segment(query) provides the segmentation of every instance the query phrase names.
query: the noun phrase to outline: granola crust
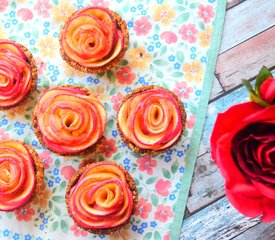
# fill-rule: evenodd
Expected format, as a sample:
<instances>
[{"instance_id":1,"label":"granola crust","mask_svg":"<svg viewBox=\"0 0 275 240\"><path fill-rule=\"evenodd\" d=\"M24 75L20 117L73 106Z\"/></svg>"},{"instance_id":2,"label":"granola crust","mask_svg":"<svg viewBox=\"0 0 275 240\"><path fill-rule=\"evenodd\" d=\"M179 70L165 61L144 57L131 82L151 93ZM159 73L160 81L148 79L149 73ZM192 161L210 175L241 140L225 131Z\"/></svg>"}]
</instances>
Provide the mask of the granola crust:
<instances>
[{"instance_id":1,"label":"granola crust","mask_svg":"<svg viewBox=\"0 0 275 240\"><path fill-rule=\"evenodd\" d=\"M165 88L159 86L153 85L149 85L147 86L143 86L135 89L128 94L124 96L119 107L117 112L116 123L119 134L123 142L131 149L136 153L142 155L148 154L149 155L154 156L163 153L167 151L180 141L181 138L184 132L186 125L186 112L183 104L180 100L177 95ZM170 146L164 149L157 150L145 149L140 148L130 141L123 136L121 129L118 122L118 114L122 106L128 99L132 97L136 94L151 89L163 89L167 90L172 97L177 101L179 108L181 116L182 122L182 131L180 135L176 141Z\"/></svg>"},{"instance_id":2,"label":"granola crust","mask_svg":"<svg viewBox=\"0 0 275 240\"><path fill-rule=\"evenodd\" d=\"M63 156L67 156L86 155L95 152L98 146L100 146L100 145L104 139L104 136L101 137L96 144L93 145L80 152L64 154L61 154L54 151L50 148L47 145L43 140L43 137L38 125L38 118L37 113L38 103L37 103L33 110L32 117L32 123L34 130L34 132L40 144L44 146L49 150ZM88 89L81 86L72 85L70 84L66 84L68 85L63 85L56 87L59 88L68 87L72 88L76 88L81 90L87 93L87 95L94 95Z\"/></svg>"},{"instance_id":3,"label":"granola crust","mask_svg":"<svg viewBox=\"0 0 275 240\"><path fill-rule=\"evenodd\" d=\"M135 182L133 178L127 170L121 166L117 164L116 164L124 173L128 184L132 193L133 197L133 207L132 214L130 215L134 214L137 209L138 201L138 193L137 188ZM67 210L71 218L74 220L74 219L70 211L68 206L69 204L69 197L71 189L78 181L83 172L85 171L87 167L88 167L94 164L87 164L76 172L69 182L66 190L65 201L66 199ZM126 225L130 222L130 216L129 219L124 223L116 227L105 229L92 229L80 227L89 232L95 234L103 235L106 234L110 235L120 230Z\"/></svg>"},{"instance_id":4,"label":"granola crust","mask_svg":"<svg viewBox=\"0 0 275 240\"><path fill-rule=\"evenodd\" d=\"M75 14L74 12L65 22L63 26L59 35L60 51L60 53L62 57L69 65L78 70L82 72L91 73L97 73L104 72L118 65L118 64L123 58L125 54L128 47L129 39L129 33L128 31L126 22L120 17L120 15L115 12L110 10L111 13L117 24L117 26L121 31L123 35L124 43L123 49L121 51L115 59L105 65L104 65L100 67L85 67L81 65L77 62L71 59L64 51L61 44L61 37L64 31L64 26L66 26L71 17Z\"/></svg>"},{"instance_id":5,"label":"granola crust","mask_svg":"<svg viewBox=\"0 0 275 240\"><path fill-rule=\"evenodd\" d=\"M18 103L7 107L1 107L0 105L0 110L5 110L13 108L22 104L26 101L32 92L36 89L36 85L38 77L38 73L36 63L34 58L32 54L26 47L19 43L9 39L9 41L13 41L17 46L19 46L24 53L26 57L26 61L29 63L31 70L31 75L32 73L31 80L31 87L30 89L24 98L23 100Z\"/></svg>"}]
</instances>

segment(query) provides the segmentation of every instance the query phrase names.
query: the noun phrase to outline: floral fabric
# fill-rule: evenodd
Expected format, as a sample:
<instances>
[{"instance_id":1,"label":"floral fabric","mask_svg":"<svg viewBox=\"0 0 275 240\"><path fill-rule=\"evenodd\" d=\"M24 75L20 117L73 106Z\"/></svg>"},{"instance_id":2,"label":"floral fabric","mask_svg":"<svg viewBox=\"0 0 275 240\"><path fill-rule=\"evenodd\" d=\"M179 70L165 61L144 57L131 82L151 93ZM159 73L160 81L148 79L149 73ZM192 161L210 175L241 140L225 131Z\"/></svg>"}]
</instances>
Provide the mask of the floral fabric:
<instances>
[{"instance_id":1,"label":"floral fabric","mask_svg":"<svg viewBox=\"0 0 275 240\"><path fill-rule=\"evenodd\" d=\"M0 212L0 239L72 239L76 237L80 239L169 239L174 222L176 205L183 204L178 202L180 190L190 186L181 186L181 180L185 178L186 157L194 134L193 130L203 89L202 88L207 65L210 60L208 56L213 30L213 22L216 16L217 0L139 0L135 1L119 0L77 0L73 1L59 0L22 0L14 1L0 0L0 38L7 38L15 40L26 46L34 55L38 68L39 77L36 90L27 102L10 110L0 112L0 138L14 138L32 145L39 154L45 166L45 181L43 194L33 199L28 205L11 213ZM64 157L56 155L43 147L35 137L31 123L32 110L41 92L45 89L64 84L73 84L86 87L101 99L108 113L108 119L104 142L95 154L79 157ZM77 227L67 213L64 196L67 183L78 168L91 159L99 161L104 159L113 160L126 168L135 179L139 193L138 209L131 219L131 223L122 231L112 236L93 235ZM183 102L187 113L187 126L182 139L175 147L163 154L153 157L137 155L127 148L120 138L115 123L116 112L122 97L134 88L149 84L156 84L167 88L175 92ZM63 61L59 52L58 34L64 20L74 11L89 5L107 7L119 13L127 23L130 35L129 48L123 60L114 69L96 75L78 72Z\"/></svg>"}]
</instances>

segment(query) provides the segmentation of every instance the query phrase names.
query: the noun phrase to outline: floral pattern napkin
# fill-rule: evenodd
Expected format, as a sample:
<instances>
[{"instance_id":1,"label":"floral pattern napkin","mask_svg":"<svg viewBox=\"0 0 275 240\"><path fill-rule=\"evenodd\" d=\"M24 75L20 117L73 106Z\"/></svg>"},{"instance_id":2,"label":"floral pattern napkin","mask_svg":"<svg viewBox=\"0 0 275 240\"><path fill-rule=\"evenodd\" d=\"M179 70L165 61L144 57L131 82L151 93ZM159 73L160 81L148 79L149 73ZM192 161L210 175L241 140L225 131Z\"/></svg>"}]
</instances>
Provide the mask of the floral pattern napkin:
<instances>
[{"instance_id":1,"label":"floral pattern napkin","mask_svg":"<svg viewBox=\"0 0 275 240\"><path fill-rule=\"evenodd\" d=\"M45 177L44 192L22 208L11 213L0 212L0 239L72 239L76 237L83 240L87 236L91 239L170 239L178 237L191 179L205 111L212 80L217 51L220 40L225 1L211 0L138 0L134 1L120 0L77 0L73 1L59 0L0 0L0 38L7 38L15 40L26 46L33 53L38 67L39 77L36 91L27 102L11 110L0 112L0 138L14 138L32 145L39 154L45 166ZM36 140L31 123L32 110L40 93L45 89L64 84L73 84L87 87L102 100L108 113L108 119L104 142L95 154L81 157L61 157L46 149ZM90 234L76 226L67 214L64 197L67 182L85 159L101 160L106 159L115 161L126 168L135 179L139 193L138 209L131 219L131 223L122 231L112 236L96 235ZM137 155L127 148L120 138L115 123L116 111L123 96L136 87L149 84L155 84L168 88L178 95L183 102L187 112L187 126L182 140L172 149L161 155L153 157ZM108 7L120 14L127 23L130 35L130 44L126 55L116 68L96 75L77 72L64 62L59 53L58 34L65 18L76 10L90 5Z\"/></svg>"}]
</instances>

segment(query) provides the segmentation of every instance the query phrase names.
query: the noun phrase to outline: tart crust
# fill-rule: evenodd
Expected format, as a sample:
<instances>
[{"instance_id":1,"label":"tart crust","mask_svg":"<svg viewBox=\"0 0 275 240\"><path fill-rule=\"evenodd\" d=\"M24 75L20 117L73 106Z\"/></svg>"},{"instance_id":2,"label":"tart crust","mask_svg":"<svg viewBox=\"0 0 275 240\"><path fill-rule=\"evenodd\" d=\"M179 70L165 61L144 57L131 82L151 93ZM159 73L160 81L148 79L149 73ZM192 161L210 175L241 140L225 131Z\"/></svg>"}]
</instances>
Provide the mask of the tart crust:
<instances>
[{"instance_id":1,"label":"tart crust","mask_svg":"<svg viewBox=\"0 0 275 240\"><path fill-rule=\"evenodd\" d=\"M73 60L67 55L66 54L62 47L61 41L61 37L64 31L64 26L66 26L71 17L76 13L73 13L65 22L63 26L59 35L60 51L60 53L63 59L72 67L82 72L91 73L97 73L104 72L118 65L118 64L123 58L125 54L128 47L129 39L129 33L128 31L126 22L121 18L119 14L115 12L110 10L110 12L117 24L117 26L121 31L123 35L124 43L123 48L117 57L116 57L110 62L100 67L85 67L81 65L77 62Z\"/></svg>"},{"instance_id":2,"label":"tart crust","mask_svg":"<svg viewBox=\"0 0 275 240\"><path fill-rule=\"evenodd\" d=\"M74 153L62 154L59 153L54 151L49 147L47 145L43 140L43 137L38 125L38 118L37 113L38 103L37 103L33 110L32 117L32 123L34 130L34 132L37 138L41 145L45 146L46 148L52 152L54 152L59 155L66 156L86 155L92 153L96 151L97 147L101 144L104 139L104 136L103 136L93 145L87 148L82 151ZM88 89L81 86L71 85L72 84L69 84L65 85L58 86L55 88L60 88L67 87L80 89L82 91L86 92L89 96L94 94L88 90Z\"/></svg>"},{"instance_id":3,"label":"tart crust","mask_svg":"<svg viewBox=\"0 0 275 240\"><path fill-rule=\"evenodd\" d=\"M147 86L143 86L135 89L128 94L124 96L119 107L117 112L116 123L119 134L123 142L132 150L136 153L142 155L148 154L149 155L154 156L165 152L171 148L180 141L181 138L184 132L186 125L186 112L183 104L178 97L178 96L171 91L165 88L159 86L153 85L149 85ZM147 90L151 90L152 89L163 89L165 90L177 101L179 108L182 121L182 130L180 135L176 141L170 146L164 149L156 150L147 149L143 149L137 146L126 138L125 138L119 125L118 118L118 114L123 104L130 98L139 93Z\"/></svg>"},{"instance_id":4,"label":"tart crust","mask_svg":"<svg viewBox=\"0 0 275 240\"><path fill-rule=\"evenodd\" d=\"M102 235L107 234L111 235L120 230L126 225L130 222L130 219L137 209L138 201L138 193L137 188L135 182L133 178L127 170L121 166L117 164L116 164L124 173L128 184L133 196L133 206L132 213L128 220L124 223L116 227L104 229L94 229L84 228L80 226L75 222L78 226L87 231L91 233L96 234ZM69 197L71 189L78 181L82 174L89 166L93 165L93 162L92 164L88 164L83 167L76 172L69 182L66 190L65 201L66 199L67 210L71 218L74 220L74 219L70 211L68 206L69 204Z\"/></svg>"}]
</instances>

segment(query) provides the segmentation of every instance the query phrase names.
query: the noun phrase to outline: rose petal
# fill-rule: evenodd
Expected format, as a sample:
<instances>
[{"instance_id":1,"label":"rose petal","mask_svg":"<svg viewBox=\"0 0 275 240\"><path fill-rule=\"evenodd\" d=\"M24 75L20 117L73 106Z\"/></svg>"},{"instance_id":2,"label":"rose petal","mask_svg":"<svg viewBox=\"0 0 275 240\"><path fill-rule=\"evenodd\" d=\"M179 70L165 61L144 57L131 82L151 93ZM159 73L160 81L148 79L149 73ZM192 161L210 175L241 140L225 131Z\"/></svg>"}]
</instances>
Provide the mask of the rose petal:
<instances>
[{"instance_id":1,"label":"rose petal","mask_svg":"<svg viewBox=\"0 0 275 240\"><path fill-rule=\"evenodd\" d=\"M263 203L263 198L254 198L246 197L242 195L238 192L239 193L235 193L234 190L232 191L226 188L225 190L226 192L227 197L230 203L241 213L246 216L255 218L256 217L257 217L263 213L263 208L262 201Z\"/></svg>"},{"instance_id":2,"label":"rose petal","mask_svg":"<svg viewBox=\"0 0 275 240\"><path fill-rule=\"evenodd\" d=\"M265 198L263 202L263 213L262 222L270 222L275 220L275 200L267 198Z\"/></svg>"},{"instance_id":3,"label":"rose petal","mask_svg":"<svg viewBox=\"0 0 275 240\"><path fill-rule=\"evenodd\" d=\"M271 104L274 104L275 102L275 79L271 77L270 77L262 83L260 87L260 94L262 98L262 99Z\"/></svg>"},{"instance_id":4,"label":"rose petal","mask_svg":"<svg viewBox=\"0 0 275 240\"><path fill-rule=\"evenodd\" d=\"M259 192L260 190L261 194L267 197L275 200L275 188L270 186L271 187L266 186L268 185L254 180L251 180L253 184L258 190Z\"/></svg>"}]
</instances>

